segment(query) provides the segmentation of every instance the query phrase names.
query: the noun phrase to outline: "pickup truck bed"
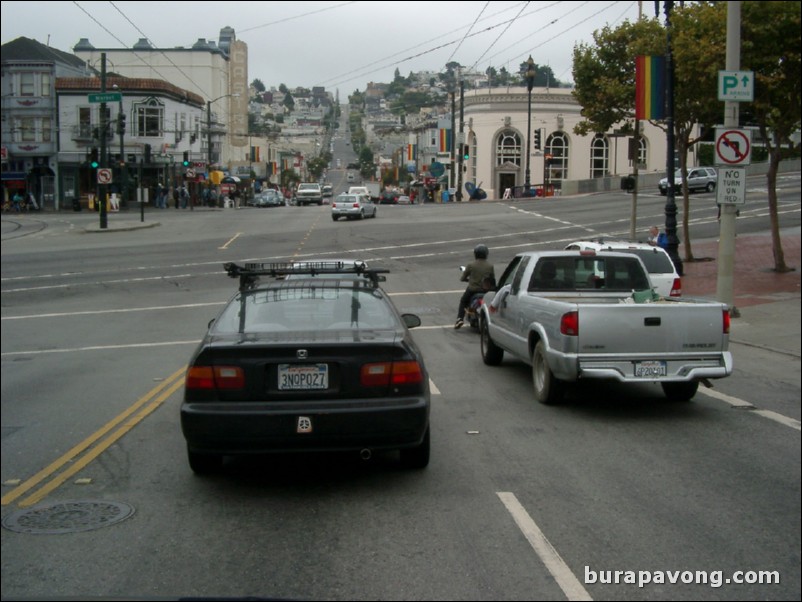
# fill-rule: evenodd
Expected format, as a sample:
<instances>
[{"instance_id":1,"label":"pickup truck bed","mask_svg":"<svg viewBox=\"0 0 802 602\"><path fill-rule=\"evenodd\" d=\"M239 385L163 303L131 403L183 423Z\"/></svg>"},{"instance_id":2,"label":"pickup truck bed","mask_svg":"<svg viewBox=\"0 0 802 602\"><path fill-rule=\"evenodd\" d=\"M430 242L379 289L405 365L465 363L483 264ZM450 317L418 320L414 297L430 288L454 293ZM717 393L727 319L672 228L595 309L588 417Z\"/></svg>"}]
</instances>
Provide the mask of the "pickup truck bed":
<instances>
[{"instance_id":1,"label":"pickup truck bed","mask_svg":"<svg viewBox=\"0 0 802 602\"><path fill-rule=\"evenodd\" d=\"M687 400L694 396L700 382L728 376L732 371L732 357L728 350L729 312L726 304L698 299L660 298L651 291L647 273L640 259L633 255L606 252L597 256L593 251L524 252L516 256L499 280L499 299L493 300L490 292L482 308L480 324L482 358L487 365L499 365L505 353L531 365L536 399L545 403L558 402L566 384L581 379L605 379L623 382L658 382L670 399Z\"/></svg>"}]
</instances>

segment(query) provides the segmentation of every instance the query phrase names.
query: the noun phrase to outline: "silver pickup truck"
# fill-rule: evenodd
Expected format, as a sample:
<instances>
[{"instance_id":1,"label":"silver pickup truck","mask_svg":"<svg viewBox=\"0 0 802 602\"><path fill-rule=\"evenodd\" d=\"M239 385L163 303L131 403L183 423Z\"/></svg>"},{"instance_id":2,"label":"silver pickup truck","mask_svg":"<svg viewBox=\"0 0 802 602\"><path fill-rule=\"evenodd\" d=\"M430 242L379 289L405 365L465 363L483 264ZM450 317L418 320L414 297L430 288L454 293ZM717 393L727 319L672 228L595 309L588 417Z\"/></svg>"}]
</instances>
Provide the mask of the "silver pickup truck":
<instances>
[{"instance_id":1,"label":"silver pickup truck","mask_svg":"<svg viewBox=\"0 0 802 602\"><path fill-rule=\"evenodd\" d=\"M593 251L520 252L509 264L498 281L497 292L487 293L480 314L481 351L484 364L499 365L505 352L531 366L535 397L541 403L555 403L560 400L566 384L581 379L607 379L622 382L659 382L670 400L688 400L694 396L700 382L709 385L708 379L729 377L733 368L732 356L728 350L730 315L726 304L698 299L661 298L653 290L643 263L636 255L606 251L598 255Z\"/></svg>"}]
</instances>

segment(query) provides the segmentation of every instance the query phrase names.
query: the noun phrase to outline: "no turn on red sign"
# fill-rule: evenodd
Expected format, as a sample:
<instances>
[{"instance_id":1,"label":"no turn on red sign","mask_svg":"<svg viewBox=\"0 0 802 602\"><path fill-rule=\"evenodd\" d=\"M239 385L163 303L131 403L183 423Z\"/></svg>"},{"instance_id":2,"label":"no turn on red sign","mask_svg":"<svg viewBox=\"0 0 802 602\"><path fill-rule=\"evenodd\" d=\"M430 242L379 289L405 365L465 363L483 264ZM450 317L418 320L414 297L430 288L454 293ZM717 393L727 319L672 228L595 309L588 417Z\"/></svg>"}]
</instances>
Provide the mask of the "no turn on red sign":
<instances>
[{"instance_id":1,"label":"no turn on red sign","mask_svg":"<svg viewBox=\"0 0 802 602\"><path fill-rule=\"evenodd\" d=\"M98 184L108 184L112 182L112 170L109 168L99 168L97 171L97 180Z\"/></svg>"},{"instance_id":2,"label":"no turn on red sign","mask_svg":"<svg viewBox=\"0 0 802 602\"><path fill-rule=\"evenodd\" d=\"M750 164L751 160L751 131L731 128L716 128L716 143L715 147L716 155L716 165L744 166Z\"/></svg>"}]
</instances>

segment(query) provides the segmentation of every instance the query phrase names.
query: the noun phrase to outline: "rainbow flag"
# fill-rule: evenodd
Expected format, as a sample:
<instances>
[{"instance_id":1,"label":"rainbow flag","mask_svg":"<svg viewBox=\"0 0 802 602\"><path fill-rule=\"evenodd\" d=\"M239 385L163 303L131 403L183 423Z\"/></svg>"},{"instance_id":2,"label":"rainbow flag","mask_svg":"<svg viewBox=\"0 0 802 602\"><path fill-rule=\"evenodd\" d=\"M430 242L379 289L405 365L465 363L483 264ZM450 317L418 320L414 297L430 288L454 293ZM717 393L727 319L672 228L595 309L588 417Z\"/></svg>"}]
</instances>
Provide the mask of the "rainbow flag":
<instances>
[{"instance_id":1,"label":"rainbow flag","mask_svg":"<svg viewBox=\"0 0 802 602\"><path fill-rule=\"evenodd\" d=\"M450 152L451 148L451 138L452 138L450 129L439 129L439 152Z\"/></svg>"},{"instance_id":2,"label":"rainbow flag","mask_svg":"<svg viewBox=\"0 0 802 602\"><path fill-rule=\"evenodd\" d=\"M636 119L659 120L665 118L665 56L636 56L636 86L635 115Z\"/></svg>"},{"instance_id":3,"label":"rainbow flag","mask_svg":"<svg viewBox=\"0 0 802 602\"><path fill-rule=\"evenodd\" d=\"M415 144L408 144L407 147L407 160L413 161L412 160L417 160L417 145Z\"/></svg>"}]
</instances>

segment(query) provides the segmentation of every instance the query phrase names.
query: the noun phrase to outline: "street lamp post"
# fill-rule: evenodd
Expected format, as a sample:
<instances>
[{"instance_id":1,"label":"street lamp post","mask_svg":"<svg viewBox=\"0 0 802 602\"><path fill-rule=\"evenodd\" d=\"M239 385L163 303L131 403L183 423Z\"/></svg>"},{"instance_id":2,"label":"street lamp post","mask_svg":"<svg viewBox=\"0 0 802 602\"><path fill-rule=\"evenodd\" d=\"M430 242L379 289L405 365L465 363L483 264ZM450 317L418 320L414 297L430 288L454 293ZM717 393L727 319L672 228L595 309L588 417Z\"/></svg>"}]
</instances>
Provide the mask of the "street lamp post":
<instances>
[{"instance_id":1,"label":"street lamp post","mask_svg":"<svg viewBox=\"0 0 802 602\"><path fill-rule=\"evenodd\" d=\"M118 85L114 83L113 88L116 90L120 90L121 94L119 103L117 120L120 145L120 158L119 162L120 172L120 199L123 207L127 207L127 169L126 158L124 152L124 144L125 122L123 102L122 97L122 93Z\"/></svg>"},{"instance_id":2,"label":"street lamp post","mask_svg":"<svg viewBox=\"0 0 802 602\"><path fill-rule=\"evenodd\" d=\"M524 196L530 196L531 190L530 168L531 152L531 138L532 134L531 123L531 97L535 79L535 71L533 58L530 55L527 61L527 70L525 73L525 78L528 94L528 103L527 138L527 143L526 158Z\"/></svg>"},{"instance_id":3,"label":"street lamp post","mask_svg":"<svg viewBox=\"0 0 802 602\"><path fill-rule=\"evenodd\" d=\"M211 117L211 105L215 102L224 98L230 97L235 98L240 96L239 92L232 94L226 94L212 100L207 101L207 155L208 171L211 172L212 160L212 148Z\"/></svg>"}]
</instances>

